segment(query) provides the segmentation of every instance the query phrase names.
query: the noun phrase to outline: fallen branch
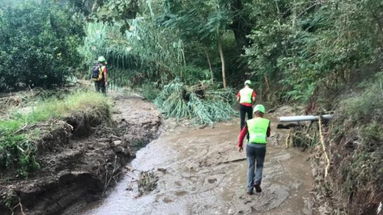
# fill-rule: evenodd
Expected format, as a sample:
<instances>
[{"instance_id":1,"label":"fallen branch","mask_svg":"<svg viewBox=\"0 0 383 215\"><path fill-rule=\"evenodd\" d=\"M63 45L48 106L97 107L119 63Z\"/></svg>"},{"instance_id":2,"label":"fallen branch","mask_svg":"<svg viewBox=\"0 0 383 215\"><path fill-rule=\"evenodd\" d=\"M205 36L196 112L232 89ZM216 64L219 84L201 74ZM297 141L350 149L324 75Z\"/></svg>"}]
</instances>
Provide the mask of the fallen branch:
<instances>
[{"instance_id":1,"label":"fallen branch","mask_svg":"<svg viewBox=\"0 0 383 215\"><path fill-rule=\"evenodd\" d=\"M321 117L319 117L319 122L318 120L319 126L319 130L320 140L322 147L323 150L325 155L326 161L325 173L324 178L326 178L328 174L328 170L330 166L330 160L328 154L327 155L325 144L323 135L322 130L322 124Z\"/></svg>"},{"instance_id":2,"label":"fallen branch","mask_svg":"<svg viewBox=\"0 0 383 215\"><path fill-rule=\"evenodd\" d=\"M113 178L115 180L114 176L115 177L116 175L115 174L118 169L117 164L117 156L115 156L114 159L113 169L111 173L109 179L108 176L108 172L107 163L105 169L106 170L105 174L106 174L105 178L104 189L103 193L104 195L106 191L110 184Z\"/></svg>"},{"instance_id":3,"label":"fallen branch","mask_svg":"<svg viewBox=\"0 0 383 215\"><path fill-rule=\"evenodd\" d=\"M21 204L21 200L19 196L18 200L19 200L18 204L13 207L12 211L12 215L14 215L14 211L18 206L20 209L20 211L21 215L26 215L23 209L23 205Z\"/></svg>"},{"instance_id":4,"label":"fallen branch","mask_svg":"<svg viewBox=\"0 0 383 215\"><path fill-rule=\"evenodd\" d=\"M217 166L223 164L233 163L243 161L247 159L248 158L240 158L238 159L230 160L228 161L220 162L216 164Z\"/></svg>"}]
</instances>

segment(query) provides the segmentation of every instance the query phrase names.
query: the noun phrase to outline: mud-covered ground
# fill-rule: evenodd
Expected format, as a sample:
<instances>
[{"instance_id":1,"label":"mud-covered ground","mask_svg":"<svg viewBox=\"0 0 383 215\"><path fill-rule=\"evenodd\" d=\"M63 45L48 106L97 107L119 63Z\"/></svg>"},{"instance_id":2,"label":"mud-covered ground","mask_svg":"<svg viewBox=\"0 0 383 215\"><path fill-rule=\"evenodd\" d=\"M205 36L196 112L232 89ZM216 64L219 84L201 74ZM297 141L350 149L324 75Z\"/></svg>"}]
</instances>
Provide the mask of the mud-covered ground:
<instances>
[{"instance_id":1,"label":"mud-covered ground","mask_svg":"<svg viewBox=\"0 0 383 215\"><path fill-rule=\"evenodd\" d=\"M43 135L39 144L38 160L41 166L40 170L34 173L27 179L14 178L8 174L0 179L0 191L1 197L0 214L18 214L39 215L60 214L69 207L87 204L101 197L106 190L118 180L125 164L136 156L134 151L158 136L161 123L161 115L152 104L139 97L116 96L114 99L115 103L112 116L114 122L107 124L100 122L91 124L97 120L89 118L87 113L72 116L65 119L52 121L45 123L47 127L55 127Z\"/></svg>"},{"instance_id":2,"label":"mud-covered ground","mask_svg":"<svg viewBox=\"0 0 383 215\"><path fill-rule=\"evenodd\" d=\"M137 157L127 166L128 172L106 199L84 208L76 214L89 215L104 215L111 214L116 215L139 214L282 214L286 215L313 214L310 193L313 181L312 174L307 154L293 148L286 149L285 142L287 135L287 130L277 130L275 118L280 114L285 114L286 110L279 109L268 117L273 117L272 136L268 145L262 187L264 192L250 196L246 194L246 167L245 152L239 153L235 147L239 130L239 124L238 119L228 122L218 123L214 127L198 128L187 126L170 121L165 122L167 129L158 139L153 141L137 153ZM142 189L146 182L150 186L148 190ZM146 177L152 177L152 179L142 178L143 172Z\"/></svg>"}]
</instances>

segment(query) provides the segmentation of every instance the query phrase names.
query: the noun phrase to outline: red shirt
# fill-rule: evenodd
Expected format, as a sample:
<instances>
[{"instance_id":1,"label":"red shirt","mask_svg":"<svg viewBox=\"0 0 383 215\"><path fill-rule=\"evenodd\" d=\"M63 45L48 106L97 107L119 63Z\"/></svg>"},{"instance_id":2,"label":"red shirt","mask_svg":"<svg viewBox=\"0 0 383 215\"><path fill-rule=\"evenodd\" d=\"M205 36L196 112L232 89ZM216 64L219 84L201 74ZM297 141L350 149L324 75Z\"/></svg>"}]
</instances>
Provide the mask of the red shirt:
<instances>
[{"instance_id":1,"label":"red shirt","mask_svg":"<svg viewBox=\"0 0 383 215\"><path fill-rule=\"evenodd\" d=\"M255 101L256 95L255 90L253 90L252 97L253 103ZM239 103L242 105L250 107L253 105L250 103ZM240 92L238 92L236 96L240 99Z\"/></svg>"}]
</instances>

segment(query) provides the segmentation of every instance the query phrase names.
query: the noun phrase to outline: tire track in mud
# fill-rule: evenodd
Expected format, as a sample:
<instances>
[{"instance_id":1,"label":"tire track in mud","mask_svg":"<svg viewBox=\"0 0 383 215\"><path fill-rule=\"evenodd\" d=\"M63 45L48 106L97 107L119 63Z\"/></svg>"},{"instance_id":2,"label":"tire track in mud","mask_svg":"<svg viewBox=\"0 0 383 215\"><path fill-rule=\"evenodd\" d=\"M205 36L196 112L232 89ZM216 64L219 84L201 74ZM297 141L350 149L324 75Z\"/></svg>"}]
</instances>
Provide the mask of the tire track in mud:
<instances>
[{"instance_id":1,"label":"tire track in mud","mask_svg":"<svg viewBox=\"0 0 383 215\"><path fill-rule=\"evenodd\" d=\"M238 119L229 122L219 123L213 128L206 128L202 129L182 127L175 125L160 137L138 152L135 160L131 163L131 167L139 171L129 172L107 199L88 208L81 214L90 215L113 214L113 215L126 214L271 214L311 214L310 193L313 180L307 155L296 149L285 149L283 144L287 133L276 129L274 124L271 141L268 146L264 170L263 189L262 193L250 196L246 194L246 173L247 163L239 160L245 158L245 153L237 152L235 146L239 130ZM135 184L138 176L138 172L153 170L159 178L156 190L137 198L137 189Z\"/></svg>"}]
</instances>

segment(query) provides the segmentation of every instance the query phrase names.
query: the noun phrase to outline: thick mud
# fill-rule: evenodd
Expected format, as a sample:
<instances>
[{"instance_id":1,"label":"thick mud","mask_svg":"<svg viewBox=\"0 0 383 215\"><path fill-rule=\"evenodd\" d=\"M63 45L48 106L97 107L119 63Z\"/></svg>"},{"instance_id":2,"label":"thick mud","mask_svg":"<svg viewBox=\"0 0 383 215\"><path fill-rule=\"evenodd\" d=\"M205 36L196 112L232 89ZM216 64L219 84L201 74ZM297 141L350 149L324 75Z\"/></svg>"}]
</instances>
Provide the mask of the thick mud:
<instances>
[{"instance_id":1,"label":"thick mud","mask_svg":"<svg viewBox=\"0 0 383 215\"><path fill-rule=\"evenodd\" d=\"M234 120L217 124L214 128L208 127L203 129L180 126L171 122L167 122L167 132L138 152L136 157L127 168L130 169L107 198L88 207L77 214L88 215L99 215L156 214L280 214L288 215L312 214L310 196L313 180L307 154L293 148L286 149L285 142L287 135L287 130L277 130L275 121L273 124L271 141L268 145L262 187L264 192L250 196L246 194L246 170L247 166L245 152L239 153L235 147L239 130L239 120ZM144 171L152 171L157 178L157 185L154 189L143 194L138 187L139 174Z\"/></svg>"}]
</instances>

